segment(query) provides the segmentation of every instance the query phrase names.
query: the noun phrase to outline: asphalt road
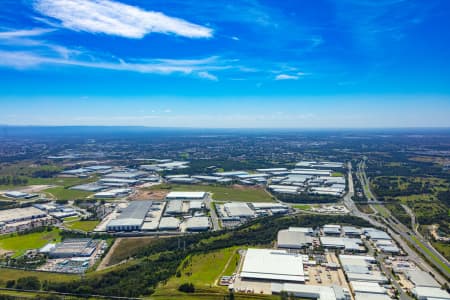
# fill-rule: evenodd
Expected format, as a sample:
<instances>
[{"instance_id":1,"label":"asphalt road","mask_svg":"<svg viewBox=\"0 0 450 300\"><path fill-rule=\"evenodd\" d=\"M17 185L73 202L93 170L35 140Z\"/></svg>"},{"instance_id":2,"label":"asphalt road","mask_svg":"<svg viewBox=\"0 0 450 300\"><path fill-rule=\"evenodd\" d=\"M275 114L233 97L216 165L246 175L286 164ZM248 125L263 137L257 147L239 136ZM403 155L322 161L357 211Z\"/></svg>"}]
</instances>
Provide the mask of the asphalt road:
<instances>
[{"instance_id":1,"label":"asphalt road","mask_svg":"<svg viewBox=\"0 0 450 300\"><path fill-rule=\"evenodd\" d=\"M354 189L353 180L351 172L351 165L349 162L348 169L349 192L344 196L344 203L351 212L352 214L365 220L371 223L372 225L385 228L390 235L403 249L408 255L411 260L413 261L424 270L433 274L437 281L442 284L446 283L447 281L441 274L434 269L414 250L409 247L405 239L414 245L415 243L407 232L412 232L408 228L400 223L396 224L388 219L383 219L386 224L384 224L372 218L372 216L359 211L351 198L354 193ZM394 228L399 234L396 233L385 225L388 224ZM436 267L446 273L448 273L440 265L436 265ZM421 249L418 249L422 254L427 255L425 251ZM433 253L437 252L434 248L430 247L433 249ZM428 242L423 244L428 246ZM364 178L364 176L359 176L360 178ZM441 256L440 252L438 257ZM371 198L376 201L376 199ZM419 240L422 240L418 237Z\"/></svg>"},{"instance_id":2,"label":"asphalt road","mask_svg":"<svg viewBox=\"0 0 450 300\"><path fill-rule=\"evenodd\" d=\"M210 208L210 215L212 222L213 227L213 231L215 231L220 230L219 221L219 217L218 219L217 213L212 204L212 201L211 196L208 192L208 196L207 196L205 205Z\"/></svg>"}]
</instances>

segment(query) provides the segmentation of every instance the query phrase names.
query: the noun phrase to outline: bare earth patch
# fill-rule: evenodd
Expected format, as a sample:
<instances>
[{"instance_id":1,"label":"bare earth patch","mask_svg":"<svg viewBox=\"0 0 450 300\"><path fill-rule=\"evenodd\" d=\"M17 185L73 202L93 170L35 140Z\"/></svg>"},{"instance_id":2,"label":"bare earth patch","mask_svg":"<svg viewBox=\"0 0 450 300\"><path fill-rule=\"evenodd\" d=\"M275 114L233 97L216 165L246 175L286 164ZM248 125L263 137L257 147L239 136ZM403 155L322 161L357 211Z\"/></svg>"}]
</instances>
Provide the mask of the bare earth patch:
<instances>
[{"instance_id":1,"label":"bare earth patch","mask_svg":"<svg viewBox=\"0 0 450 300\"><path fill-rule=\"evenodd\" d=\"M165 190L137 190L133 196L133 200L164 200L169 191Z\"/></svg>"}]
</instances>

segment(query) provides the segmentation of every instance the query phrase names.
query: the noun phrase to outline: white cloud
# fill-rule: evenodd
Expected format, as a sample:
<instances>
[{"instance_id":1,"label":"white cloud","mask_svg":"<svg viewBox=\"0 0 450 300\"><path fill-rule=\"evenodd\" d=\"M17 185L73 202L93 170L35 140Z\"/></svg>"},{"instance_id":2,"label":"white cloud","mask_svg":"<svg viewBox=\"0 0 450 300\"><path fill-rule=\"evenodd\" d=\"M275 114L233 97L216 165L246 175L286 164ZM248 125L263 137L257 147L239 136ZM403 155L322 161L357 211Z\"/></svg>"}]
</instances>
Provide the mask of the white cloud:
<instances>
[{"instance_id":1,"label":"white cloud","mask_svg":"<svg viewBox=\"0 0 450 300\"><path fill-rule=\"evenodd\" d=\"M26 30L22 30L6 31L0 32L0 39L6 39L17 38L30 37L39 36L53 31L53 29L48 29L36 28L34 29Z\"/></svg>"},{"instance_id":2,"label":"white cloud","mask_svg":"<svg viewBox=\"0 0 450 300\"><path fill-rule=\"evenodd\" d=\"M203 71L198 73L198 76L202 78L214 81L218 81L218 80L217 76L214 75L205 71Z\"/></svg>"},{"instance_id":3,"label":"white cloud","mask_svg":"<svg viewBox=\"0 0 450 300\"><path fill-rule=\"evenodd\" d=\"M137 7L107 0L34 0L34 6L35 10L48 17L61 21L61 25L66 28L77 31L83 31L93 33L100 33L120 36L128 38L143 38L145 35L153 32L165 34L172 34L192 38L209 38L213 36L212 29L199 25L191 23L182 19L171 17L159 12L150 11L146 11Z\"/></svg>"},{"instance_id":4,"label":"white cloud","mask_svg":"<svg viewBox=\"0 0 450 300\"><path fill-rule=\"evenodd\" d=\"M275 77L275 80L296 80L300 77L299 76L293 75L284 74L280 74Z\"/></svg>"},{"instance_id":5,"label":"white cloud","mask_svg":"<svg viewBox=\"0 0 450 300\"><path fill-rule=\"evenodd\" d=\"M241 40L238 38L240 37L235 36L232 36L231 39L237 41Z\"/></svg>"},{"instance_id":6,"label":"white cloud","mask_svg":"<svg viewBox=\"0 0 450 300\"><path fill-rule=\"evenodd\" d=\"M123 71L162 75L177 74L189 75L214 81L218 81L218 77L208 72L209 70L217 71L230 69L234 67L226 64L227 60L222 60L217 57L213 57L201 59L183 60L152 59L130 60L117 59L113 60L95 56L95 54L78 52L67 49L56 52L52 46L46 53L29 51L8 51L0 50L0 66L24 69L37 68L41 66L50 65L68 66L109 70L118 71ZM65 51L68 54L60 53Z\"/></svg>"}]
</instances>

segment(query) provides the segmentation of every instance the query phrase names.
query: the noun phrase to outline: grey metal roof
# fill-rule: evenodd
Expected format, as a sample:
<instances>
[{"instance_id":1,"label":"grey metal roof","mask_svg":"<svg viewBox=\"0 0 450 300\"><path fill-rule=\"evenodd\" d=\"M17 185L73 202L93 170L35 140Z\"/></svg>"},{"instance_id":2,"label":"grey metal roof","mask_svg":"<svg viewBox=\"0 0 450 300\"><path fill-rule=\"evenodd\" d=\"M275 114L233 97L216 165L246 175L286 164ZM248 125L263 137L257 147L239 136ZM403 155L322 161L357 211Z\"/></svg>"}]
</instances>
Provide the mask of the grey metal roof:
<instances>
[{"instance_id":1,"label":"grey metal roof","mask_svg":"<svg viewBox=\"0 0 450 300\"><path fill-rule=\"evenodd\" d=\"M152 201L132 201L127 208L123 209L121 213L117 219L144 219L147 213L150 209L152 204Z\"/></svg>"}]
</instances>

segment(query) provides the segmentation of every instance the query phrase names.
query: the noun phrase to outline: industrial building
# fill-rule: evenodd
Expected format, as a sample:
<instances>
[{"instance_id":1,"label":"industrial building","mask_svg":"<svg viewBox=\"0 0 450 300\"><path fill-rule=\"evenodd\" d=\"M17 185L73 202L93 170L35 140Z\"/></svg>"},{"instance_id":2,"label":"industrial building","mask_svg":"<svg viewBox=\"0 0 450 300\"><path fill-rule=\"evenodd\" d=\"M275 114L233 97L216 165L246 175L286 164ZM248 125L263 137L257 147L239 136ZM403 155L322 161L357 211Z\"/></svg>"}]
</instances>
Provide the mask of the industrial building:
<instances>
[{"instance_id":1,"label":"industrial building","mask_svg":"<svg viewBox=\"0 0 450 300\"><path fill-rule=\"evenodd\" d=\"M206 192L171 192L166 196L166 200L181 200L185 201L196 200L204 200L207 194Z\"/></svg>"},{"instance_id":2,"label":"industrial building","mask_svg":"<svg viewBox=\"0 0 450 300\"><path fill-rule=\"evenodd\" d=\"M230 203L226 203L223 205L225 212L226 212L228 217L251 218L255 216L255 212L249 207L247 203L241 202L228 202Z\"/></svg>"},{"instance_id":3,"label":"industrial building","mask_svg":"<svg viewBox=\"0 0 450 300\"><path fill-rule=\"evenodd\" d=\"M164 217L160 219L159 226L158 225L159 230L178 230L180 226L180 221L178 218L172 217Z\"/></svg>"},{"instance_id":4,"label":"industrial building","mask_svg":"<svg viewBox=\"0 0 450 300\"><path fill-rule=\"evenodd\" d=\"M346 251L347 252L364 252L365 248L362 246L363 244L362 240L358 238L354 238L327 236L323 236L319 238L321 243L324 248L335 249L342 249Z\"/></svg>"},{"instance_id":5,"label":"industrial building","mask_svg":"<svg viewBox=\"0 0 450 300\"><path fill-rule=\"evenodd\" d=\"M292 231L288 229L286 230L281 230L278 232L277 239L277 247L280 248L295 249L299 249L311 246L312 244L312 238L303 232L297 231Z\"/></svg>"},{"instance_id":6,"label":"industrial building","mask_svg":"<svg viewBox=\"0 0 450 300\"><path fill-rule=\"evenodd\" d=\"M369 297L373 295L378 295L382 300L383 295L387 295L387 291L384 287L379 284L375 282L350 281L350 285L355 295L359 295L363 300L363 296Z\"/></svg>"},{"instance_id":7,"label":"industrial building","mask_svg":"<svg viewBox=\"0 0 450 300\"><path fill-rule=\"evenodd\" d=\"M29 195L26 193L18 191L6 191L8 192L4 192L3 194L5 197L17 199L24 198Z\"/></svg>"},{"instance_id":8,"label":"industrial building","mask_svg":"<svg viewBox=\"0 0 450 300\"><path fill-rule=\"evenodd\" d=\"M121 188L119 189L112 189L107 191L99 192L95 194L94 193L94 197L99 198L116 198L128 196L132 191L131 189L127 188Z\"/></svg>"},{"instance_id":9,"label":"industrial building","mask_svg":"<svg viewBox=\"0 0 450 300\"><path fill-rule=\"evenodd\" d=\"M412 289L412 292L415 297L419 300L450 300L450 294L445 290L435 287L428 287L420 286Z\"/></svg>"},{"instance_id":10,"label":"industrial building","mask_svg":"<svg viewBox=\"0 0 450 300\"><path fill-rule=\"evenodd\" d=\"M377 269L376 264L376 259L371 256L347 255L339 255L339 258L344 271L349 281L375 282L376 283L387 283L388 279Z\"/></svg>"},{"instance_id":11,"label":"industrial building","mask_svg":"<svg viewBox=\"0 0 450 300\"><path fill-rule=\"evenodd\" d=\"M307 227L289 227L288 231L295 231L304 233L309 236L313 236L314 235L314 231L313 228Z\"/></svg>"},{"instance_id":12,"label":"industrial building","mask_svg":"<svg viewBox=\"0 0 450 300\"><path fill-rule=\"evenodd\" d=\"M417 269L413 269L415 270L407 270L405 273L406 277L417 287L432 287L439 288L441 287L439 283L428 273L424 271Z\"/></svg>"},{"instance_id":13,"label":"industrial building","mask_svg":"<svg viewBox=\"0 0 450 300\"><path fill-rule=\"evenodd\" d=\"M273 214L281 214L288 213L289 211L289 207L283 204L276 202L253 202L249 203L250 206L257 214L262 215L267 215L268 213Z\"/></svg>"},{"instance_id":14,"label":"industrial building","mask_svg":"<svg viewBox=\"0 0 450 300\"><path fill-rule=\"evenodd\" d=\"M177 177L168 179L169 184L170 183L177 184L195 184L200 182L201 181L195 178L187 177Z\"/></svg>"},{"instance_id":15,"label":"industrial building","mask_svg":"<svg viewBox=\"0 0 450 300\"><path fill-rule=\"evenodd\" d=\"M34 207L26 207L24 208L19 208L4 210L0 210L0 223L5 223L3 224L17 222L21 221L41 218L46 216L47 214L43 211Z\"/></svg>"},{"instance_id":16,"label":"industrial building","mask_svg":"<svg viewBox=\"0 0 450 300\"><path fill-rule=\"evenodd\" d=\"M106 227L107 231L140 231L146 217L150 210L152 205L152 201L132 201L126 208L122 210L117 218L112 220L108 223Z\"/></svg>"},{"instance_id":17,"label":"industrial building","mask_svg":"<svg viewBox=\"0 0 450 300\"><path fill-rule=\"evenodd\" d=\"M259 249L254 249L250 248L246 252L240 277L244 279L277 282L286 282L305 283L305 276L303 268L303 260L302 255L289 253L285 250Z\"/></svg>"},{"instance_id":18,"label":"industrial building","mask_svg":"<svg viewBox=\"0 0 450 300\"><path fill-rule=\"evenodd\" d=\"M349 299L348 293L341 287L336 285L330 286L318 286L301 284L291 283L272 283L271 286L272 294L280 294L284 292L299 298L307 298L321 300L345 300Z\"/></svg>"},{"instance_id":19,"label":"industrial building","mask_svg":"<svg viewBox=\"0 0 450 300\"><path fill-rule=\"evenodd\" d=\"M147 172L139 171L125 171L123 172L115 172L107 174L103 177L108 178L127 179L132 179L136 180L143 177L147 176L148 173Z\"/></svg>"},{"instance_id":20,"label":"industrial building","mask_svg":"<svg viewBox=\"0 0 450 300\"><path fill-rule=\"evenodd\" d=\"M54 219L45 212L37 208L33 207L26 207L24 208L19 208L3 210L0 210L0 233L8 233L19 232L43 226L50 225L57 221Z\"/></svg>"},{"instance_id":21,"label":"industrial building","mask_svg":"<svg viewBox=\"0 0 450 300\"><path fill-rule=\"evenodd\" d=\"M391 240L391 238L386 232L373 228L365 228L363 230L366 236L370 239L374 241L383 240Z\"/></svg>"},{"instance_id":22,"label":"industrial building","mask_svg":"<svg viewBox=\"0 0 450 300\"><path fill-rule=\"evenodd\" d=\"M348 237L358 237L362 235L362 230L359 228L352 226L343 226L342 229L344 235Z\"/></svg>"},{"instance_id":23,"label":"industrial building","mask_svg":"<svg viewBox=\"0 0 450 300\"><path fill-rule=\"evenodd\" d=\"M98 242L94 240L90 239L68 239L64 241L55 245L49 252L49 258L59 258L80 257L90 257L97 248Z\"/></svg>"},{"instance_id":24,"label":"industrial building","mask_svg":"<svg viewBox=\"0 0 450 300\"><path fill-rule=\"evenodd\" d=\"M322 229L323 234L327 236L340 236L341 234L341 227L340 225L328 224L329 225L324 225Z\"/></svg>"},{"instance_id":25,"label":"industrial building","mask_svg":"<svg viewBox=\"0 0 450 300\"><path fill-rule=\"evenodd\" d=\"M227 172L217 172L212 174L215 176L226 177L237 178L239 176L244 175L248 175L249 173L245 171L229 171Z\"/></svg>"},{"instance_id":26,"label":"industrial building","mask_svg":"<svg viewBox=\"0 0 450 300\"><path fill-rule=\"evenodd\" d=\"M102 185L100 185L96 183L89 183L87 184L83 184L74 186L69 188L69 189L74 190L78 190L90 192L98 192L103 190L107 188L106 187Z\"/></svg>"},{"instance_id":27,"label":"industrial building","mask_svg":"<svg viewBox=\"0 0 450 300\"><path fill-rule=\"evenodd\" d=\"M209 230L211 226L210 222L209 217L203 216L199 217L193 217L189 218L184 222L185 230L188 231L205 231Z\"/></svg>"},{"instance_id":28,"label":"industrial building","mask_svg":"<svg viewBox=\"0 0 450 300\"><path fill-rule=\"evenodd\" d=\"M183 211L183 202L181 201L171 200L173 201L168 201L164 214L167 215L181 215Z\"/></svg>"}]
</instances>

